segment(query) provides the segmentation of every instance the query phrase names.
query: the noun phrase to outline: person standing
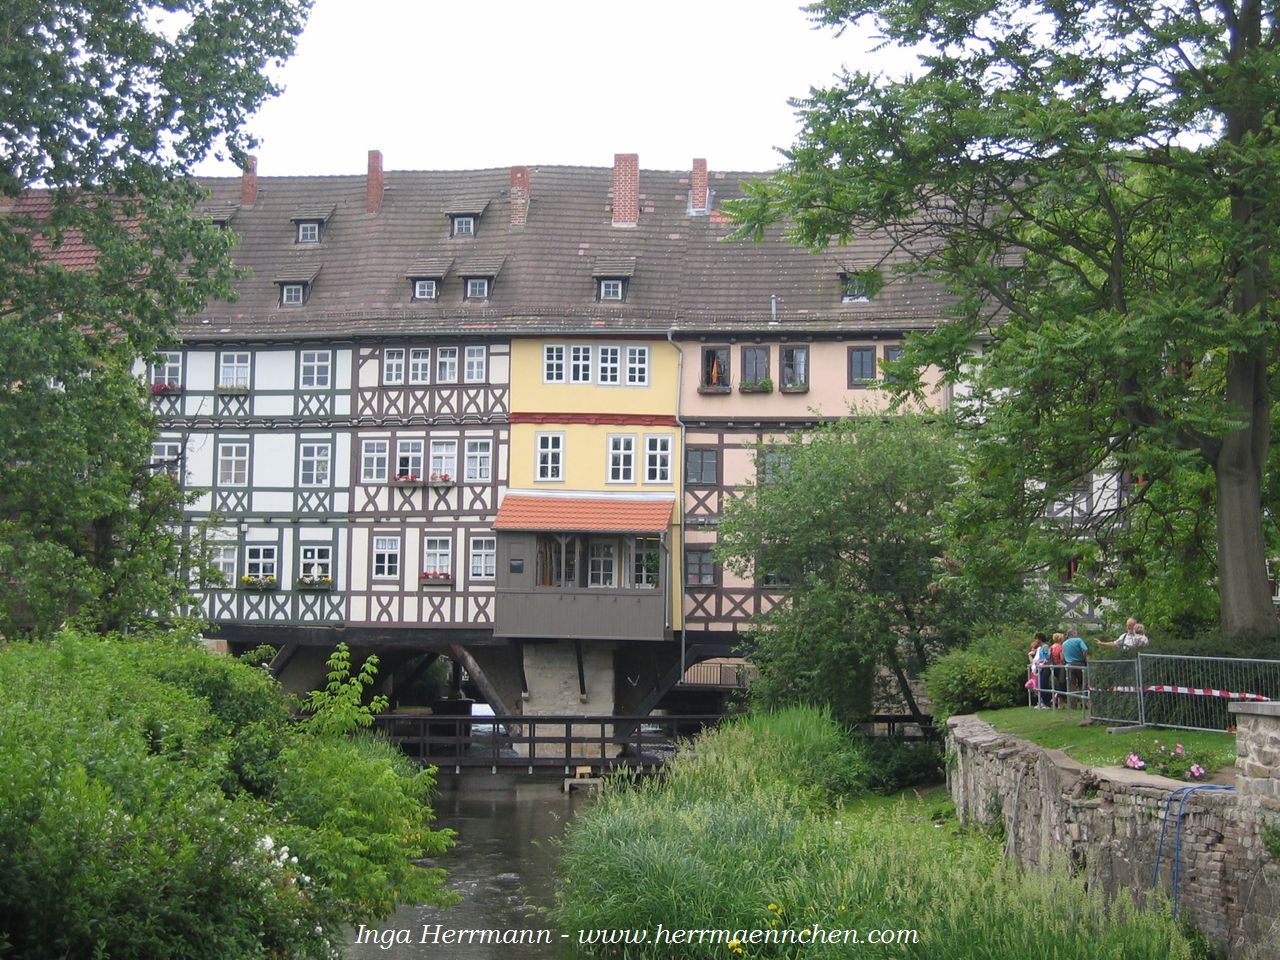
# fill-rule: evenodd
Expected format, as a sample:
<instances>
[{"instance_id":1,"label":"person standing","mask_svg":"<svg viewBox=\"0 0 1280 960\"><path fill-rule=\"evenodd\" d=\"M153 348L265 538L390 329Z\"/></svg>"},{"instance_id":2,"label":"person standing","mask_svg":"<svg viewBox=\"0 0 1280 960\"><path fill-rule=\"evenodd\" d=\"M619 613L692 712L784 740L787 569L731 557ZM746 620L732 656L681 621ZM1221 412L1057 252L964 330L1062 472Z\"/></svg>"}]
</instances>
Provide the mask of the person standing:
<instances>
[{"instance_id":1,"label":"person standing","mask_svg":"<svg viewBox=\"0 0 1280 960\"><path fill-rule=\"evenodd\" d=\"M1035 637L1030 655L1032 674L1036 681L1037 695L1036 709L1051 709L1051 695L1049 690L1051 682L1051 655L1048 640L1044 633L1038 632Z\"/></svg>"},{"instance_id":2,"label":"person standing","mask_svg":"<svg viewBox=\"0 0 1280 960\"><path fill-rule=\"evenodd\" d=\"M1066 690L1064 661L1063 656L1063 645L1065 638L1064 634L1057 632L1052 637L1053 642L1050 646L1051 682L1051 687L1054 693L1052 700L1052 706L1061 706L1061 692Z\"/></svg>"},{"instance_id":3,"label":"person standing","mask_svg":"<svg viewBox=\"0 0 1280 960\"><path fill-rule=\"evenodd\" d=\"M1067 630L1067 637L1062 646L1062 653L1066 671L1068 675L1068 689L1073 692L1082 692L1085 688L1084 677L1087 660L1088 647L1084 640L1079 636L1077 628L1072 627Z\"/></svg>"},{"instance_id":4,"label":"person standing","mask_svg":"<svg viewBox=\"0 0 1280 960\"><path fill-rule=\"evenodd\" d=\"M1126 631L1114 641L1099 641L1099 646L1116 647L1127 650L1144 644L1139 642L1139 636L1137 632L1138 622L1131 616L1126 622Z\"/></svg>"}]
</instances>

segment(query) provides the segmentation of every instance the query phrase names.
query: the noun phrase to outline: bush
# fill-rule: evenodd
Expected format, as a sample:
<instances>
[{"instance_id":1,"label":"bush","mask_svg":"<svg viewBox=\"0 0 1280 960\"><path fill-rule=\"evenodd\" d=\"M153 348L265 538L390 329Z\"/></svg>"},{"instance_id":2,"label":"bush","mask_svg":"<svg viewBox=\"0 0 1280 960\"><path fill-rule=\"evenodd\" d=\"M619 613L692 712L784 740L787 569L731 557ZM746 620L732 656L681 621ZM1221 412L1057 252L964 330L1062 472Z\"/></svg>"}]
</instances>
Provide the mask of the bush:
<instances>
[{"instance_id":1,"label":"bush","mask_svg":"<svg viewBox=\"0 0 1280 960\"><path fill-rule=\"evenodd\" d=\"M327 958L344 936L341 922L385 917L397 896L438 900L439 875L412 867L410 859L441 848L448 838L427 830L429 775L414 773L380 744L309 735L282 720L288 715L272 681L254 668L199 650L162 643L111 642L65 632L54 645L0 646L0 848L0 953L24 960L54 956L131 958ZM323 795L327 810L317 811L314 796Z\"/></svg>"},{"instance_id":2,"label":"bush","mask_svg":"<svg viewBox=\"0 0 1280 960\"><path fill-rule=\"evenodd\" d=\"M1027 678L1028 650L1034 630L1021 626L1010 626L991 631L976 638L963 648L951 651L939 658L925 671L924 679L935 717L940 720L947 716L1026 704L1024 684Z\"/></svg>"},{"instance_id":3,"label":"bush","mask_svg":"<svg viewBox=\"0 0 1280 960\"><path fill-rule=\"evenodd\" d=\"M943 750L939 743L927 741L910 742L890 737L867 738L864 748L868 767L866 786L873 792L886 795L911 787L941 783L945 779Z\"/></svg>"}]
</instances>

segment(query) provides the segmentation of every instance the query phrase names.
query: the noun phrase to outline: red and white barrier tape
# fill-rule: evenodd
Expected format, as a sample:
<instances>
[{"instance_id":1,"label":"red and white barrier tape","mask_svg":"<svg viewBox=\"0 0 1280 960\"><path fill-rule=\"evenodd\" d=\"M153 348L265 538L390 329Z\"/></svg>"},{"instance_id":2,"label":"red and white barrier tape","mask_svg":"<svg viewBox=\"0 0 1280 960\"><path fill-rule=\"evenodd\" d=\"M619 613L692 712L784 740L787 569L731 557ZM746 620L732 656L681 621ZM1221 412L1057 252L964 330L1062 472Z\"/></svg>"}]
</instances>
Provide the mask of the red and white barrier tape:
<instances>
[{"instance_id":1,"label":"red and white barrier tape","mask_svg":"<svg viewBox=\"0 0 1280 960\"><path fill-rule=\"evenodd\" d=\"M1235 700L1245 700L1261 702L1270 702L1271 698L1263 695L1245 692L1239 692L1208 688L1198 688L1184 686L1161 684L1143 686L1143 692L1155 692L1172 693L1216 697ZM1119 693L1136 693L1138 688L1129 686L1107 688L1108 692Z\"/></svg>"}]
</instances>

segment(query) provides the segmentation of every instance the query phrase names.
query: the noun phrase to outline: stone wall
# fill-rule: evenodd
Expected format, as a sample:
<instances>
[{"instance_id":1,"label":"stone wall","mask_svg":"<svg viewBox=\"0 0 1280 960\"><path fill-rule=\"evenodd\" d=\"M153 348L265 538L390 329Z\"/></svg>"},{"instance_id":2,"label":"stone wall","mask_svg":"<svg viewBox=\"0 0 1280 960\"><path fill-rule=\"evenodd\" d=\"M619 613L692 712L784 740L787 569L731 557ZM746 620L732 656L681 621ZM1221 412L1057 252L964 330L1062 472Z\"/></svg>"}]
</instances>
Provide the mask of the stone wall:
<instances>
[{"instance_id":1,"label":"stone wall","mask_svg":"<svg viewBox=\"0 0 1280 960\"><path fill-rule=\"evenodd\" d=\"M1112 897L1126 891L1142 902L1154 885L1162 823L1170 807L1156 883L1167 895L1172 893L1179 808L1182 813L1178 909L1235 960L1280 960L1280 866L1264 850L1263 825L1268 819L1280 825L1280 799L1274 775L1280 771L1280 713L1273 715L1249 714L1239 717L1238 790L1201 790L1176 795L1169 805L1171 791L1188 784L1121 768L1089 769L1062 753L1002 735L974 716L953 717L949 722L949 787L961 821L988 823L1001 819L1006 837L1006 854L1033 868L1044 869L1061 861Z\"/></svg>"}]
</instances>

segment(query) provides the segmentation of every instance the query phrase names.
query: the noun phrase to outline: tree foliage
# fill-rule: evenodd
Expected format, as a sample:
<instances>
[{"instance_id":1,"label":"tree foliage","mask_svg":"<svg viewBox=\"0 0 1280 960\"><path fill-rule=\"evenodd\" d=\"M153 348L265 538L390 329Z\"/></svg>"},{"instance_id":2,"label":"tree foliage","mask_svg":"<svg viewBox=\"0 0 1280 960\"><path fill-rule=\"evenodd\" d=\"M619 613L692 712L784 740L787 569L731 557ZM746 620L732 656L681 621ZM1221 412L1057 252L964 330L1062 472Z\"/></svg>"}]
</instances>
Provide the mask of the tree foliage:
<instances>
[{"instance_id":1,"label":"tree foliage","mask_svg":"<svg viewBox=\"0 0 1280 960\"><path fill-rule=\"evenodd\" d=\"M820 23L876 32L922 53L920 74L893 82L853 72L799 103L805 126L779 177L755 186L739 209L748 233L785 216L799 241L817 245L864 230L887 231L914 271L946 277L958 296L957 319L909 348L907 363L939 365L951 382L973 379L971 491L958 515L974 546L964 560L994 577L1008 577L1028 559L1020 547L1048 505L1085 472L1101 469L1136 478L1120 508L1097 515L1103 528L1130 522L1134 510L1159 512L1156 493L1169 481L1206 468L1212 478L1222 623L1229 636L1280 634L1267 586L1261 490L1271 434L1272 374L1280 341L1273 318L1280 175L1280 46L1276 10L1251 0L1204 5L1188 0L977 0L826 0L809 8ZM1141 552L1186 548L1155 538L1140 545ZM978 340L985 358L976 372L966 366Z\"/></svg>"},{"instance_id":2,"label":"tree foliage","mask_svg":"<svg viewBox=\"0 0 1280 960\"><path fill-rule=\"evenodd\" d=\"M222 960L329 958L348 938L346 924L384 920L397 902L447 902L439 869L417 867L412 860L446 850L451 834L429 829L432 770L418 770L386 741L321 733L289 722L290 710L276 683L260 669L172 641L112 642L66 632L49 644L9 644L0 649L0 668L7 681L0 693L0 935L5 957L218 958Z\"/></svg>"},{"instance_id":3,"label":"tree foliage","mask_svg":"<svg viewBox=\"0 0 1280 960\"><path fill-rule=\"evenodd\" d=\"M181 593L172 576L183 560L169 525L180 502L171 482L147 468L152 424L132 367L172 340L176 319L199 310L209 297L230 295L230 235L192 214L202 194L186 177L194 163L214 151L241 158L248 141L239 127L275 89L262 71L291 53L310 0L122 0L12 0L0 14L0 579L0 635L46 633L72 614L87 624L124 628L143 611L168 611Z\"/></svg>"},{"instance_id":4,"label":"tree foliage","mask_svg":"<svg viewBox=\"0 0 1280 960\"><path fill-rule=\"evenodd\" d=\"M949 426L906 412L892 416L860 415L792 436L782 445L759 453L758 481L730 503L721 522L718 552L737 574L761 578L767 575L789 584L785 601L758 620L751 657L761 673L752 694L767 703L823 702L845 719L871 713L877 678L888 674L895 682L898 696L915 710L909 682L937 653L964 639L982 620L1014 613L1017 582L998 606L994 594L980 594L965 579L944 570L943 518L957 474L958 448Z\"/></svg>"}]
</instances>

